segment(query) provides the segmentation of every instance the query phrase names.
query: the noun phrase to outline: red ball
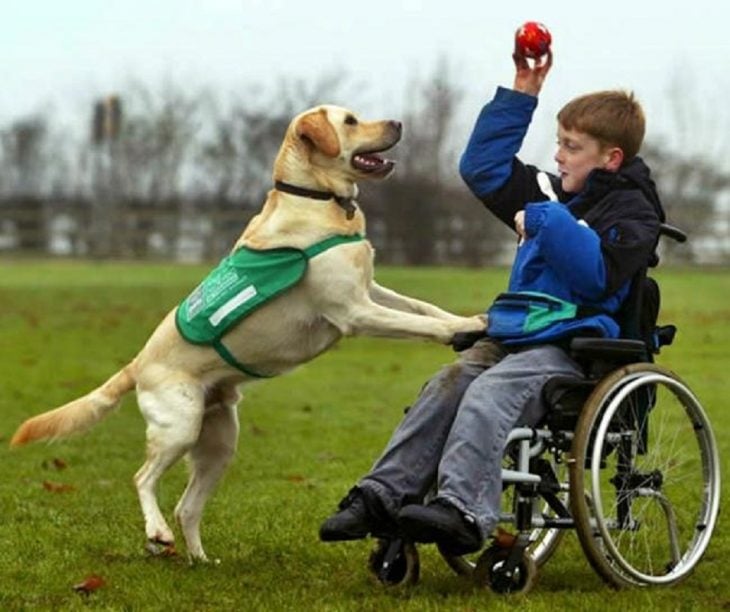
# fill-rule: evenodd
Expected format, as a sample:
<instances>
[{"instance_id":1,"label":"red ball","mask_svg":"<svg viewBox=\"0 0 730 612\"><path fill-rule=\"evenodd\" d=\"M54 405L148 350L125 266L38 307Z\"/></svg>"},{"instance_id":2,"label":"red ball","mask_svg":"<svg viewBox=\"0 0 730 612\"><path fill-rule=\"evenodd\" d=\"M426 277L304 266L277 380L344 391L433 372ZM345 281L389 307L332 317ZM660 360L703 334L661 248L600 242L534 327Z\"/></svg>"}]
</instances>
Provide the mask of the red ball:
<instances>
[{"instance_id":1,"label":"red ball","mask_svg":"<svg viewBox=\"0 0 730 612\"><path fill-rule=\"evenodd\" d=\"M516 32L516 46L520 53L526 57L536 59L541 57L546 54L549 50L552 40L551 34L544 24L536 22L530 21L523 24Z\"/></svg>"}]
</instances>

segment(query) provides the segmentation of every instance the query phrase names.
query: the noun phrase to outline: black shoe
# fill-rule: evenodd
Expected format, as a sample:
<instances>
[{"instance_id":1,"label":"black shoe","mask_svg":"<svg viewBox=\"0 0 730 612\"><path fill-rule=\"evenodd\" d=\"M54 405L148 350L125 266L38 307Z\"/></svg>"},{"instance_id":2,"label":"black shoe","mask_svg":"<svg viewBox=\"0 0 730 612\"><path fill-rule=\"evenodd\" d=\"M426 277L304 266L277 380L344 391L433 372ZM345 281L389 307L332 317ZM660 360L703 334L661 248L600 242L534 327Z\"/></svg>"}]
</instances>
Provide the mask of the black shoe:
<instances>
[{"instance_id":1,"label":"black shoe","mask_svg":"<svg viewBox=\"0 0 730 612\"><path fill-rule=\"evenodd\" d=\"M473 518L463 513L453 505L443 500L437 499L427 505L410 505L403 507L398 516L398 524L404 534L414 542L431 543L437 543L445 552L458 556L480 550L485 543Z\"/></svg>"},{"instance_id":2,"label":"black shoe","mask_svg":"<svg viewBox=\"0 0 730 612\"><path fill-rule=\"evenodd\" d=\"M319 536L322 541L343 541L361 539L372 533L375 537L382 537L394 532L395 525L393 520L389 518L382 505L375 495L366 490L354 487L339 504L340 510L324 521L320 527Z\"/></svg>"}]
</instances>

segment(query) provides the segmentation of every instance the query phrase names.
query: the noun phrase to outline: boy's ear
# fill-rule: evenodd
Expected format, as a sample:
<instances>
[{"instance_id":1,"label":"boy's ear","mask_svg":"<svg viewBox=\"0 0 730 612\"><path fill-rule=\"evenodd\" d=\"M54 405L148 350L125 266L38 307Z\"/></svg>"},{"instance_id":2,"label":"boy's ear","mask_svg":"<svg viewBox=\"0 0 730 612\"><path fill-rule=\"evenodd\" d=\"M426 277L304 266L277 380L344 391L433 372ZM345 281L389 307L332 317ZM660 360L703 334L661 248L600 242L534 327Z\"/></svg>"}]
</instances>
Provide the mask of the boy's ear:
<instances>
[{"instance_id":1,"label":"boy's ear","mask_svg":"<svg viewBox=\"0 0 730 612\"><path fill-rule=\"evenodd\" d=\"M620 167L624 160L624 154L623 150L619 147L611 147L605 152L605 156L606 162L603 168L611 172L615 172L619 170Z\"/></svg>"}]
</instances>

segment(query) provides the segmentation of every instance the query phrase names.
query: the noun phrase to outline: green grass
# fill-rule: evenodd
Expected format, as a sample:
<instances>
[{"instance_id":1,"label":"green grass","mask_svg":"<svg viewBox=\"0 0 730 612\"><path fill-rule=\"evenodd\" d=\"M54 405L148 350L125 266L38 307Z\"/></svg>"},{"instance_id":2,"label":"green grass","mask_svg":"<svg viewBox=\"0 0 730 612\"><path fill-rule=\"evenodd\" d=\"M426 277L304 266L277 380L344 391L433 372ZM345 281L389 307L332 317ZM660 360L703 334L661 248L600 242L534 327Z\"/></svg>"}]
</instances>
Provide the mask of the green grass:
<instances>
[{"instance_id":1,"label":"green grass","mask_svg":"<svg viewBox=\"0 0 730 612\"><path fill-rule=\"evenodd\" d=\"M516 605L529 610L638 609L714 609L730 606L730 586L726 581L730 542L723 516L708 552L695 574L682 584L668 589L615 592L604 586L585 561L574 534L569 534L554 558L543 568L537 588L528 596L506 601L488 592L478 591L452 573L431 547L421 547L421 582L413 588L386 590L372 580L365 568L370 542L324 545L317 540L318 527L355 480L369 468L421 385L438 366L453 359L449 348L418 342L365 339L345 340L325 355L285 377L247 387L240 410L242 430L237 457L208 506L203 523L203 539L210 556L222 559L219 565L188 567L184 558L150 558L144 554L142 522L131 478L143 460L144 424L130 395L120 410L87 435L52 445L37 445L10 452L6 443L22 419L85 393L133 357L162 316L195 285L207 268L199 266L0 261L0 268L0 609L223 610L438 610L510 609ZM668 269L659 274L664 290L663 319L681 326L676 344L660 357L660 362L678 371L693 388L710 414L719 440L724 472L728 472L730 414L725 408L727 349L730 345L730 272ZM479 312L506 283L506 270L419 269L387 268L378 271L380 283L464 314ZM185 483L185 467L177 465L161 483L161 503L168 517ZM86 598L70 588L89 574L101 574L107 584ZM72 485L73 490L52 493L43 488L43 481ZM49 463L61 458L68 467L59 471Z\"/></svg>"}]
</instances>

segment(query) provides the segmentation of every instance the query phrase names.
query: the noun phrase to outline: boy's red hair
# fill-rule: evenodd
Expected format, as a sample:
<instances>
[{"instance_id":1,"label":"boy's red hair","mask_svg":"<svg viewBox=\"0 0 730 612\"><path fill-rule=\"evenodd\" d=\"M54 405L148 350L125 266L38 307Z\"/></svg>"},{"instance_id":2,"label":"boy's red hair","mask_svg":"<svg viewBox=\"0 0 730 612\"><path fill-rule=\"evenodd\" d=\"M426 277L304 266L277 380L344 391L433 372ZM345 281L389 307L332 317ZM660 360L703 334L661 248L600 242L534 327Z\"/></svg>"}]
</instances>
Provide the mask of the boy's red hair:
<instances>
[{"instance_id":1,"label":"boy's red hair","mask_svg":"<svg viewBox=\"0 0 730 612\"><path fill-rule=\"evenodd\" d=\"M570 101L558 113L557 119L564 129L582 132L598 140L605 147L615 146L622 149L625 162L631 159L639 152L645 133L645 116L642 108L632 93L619 90L607 90L584 95Z\"/></svg>"}]
</instances>

